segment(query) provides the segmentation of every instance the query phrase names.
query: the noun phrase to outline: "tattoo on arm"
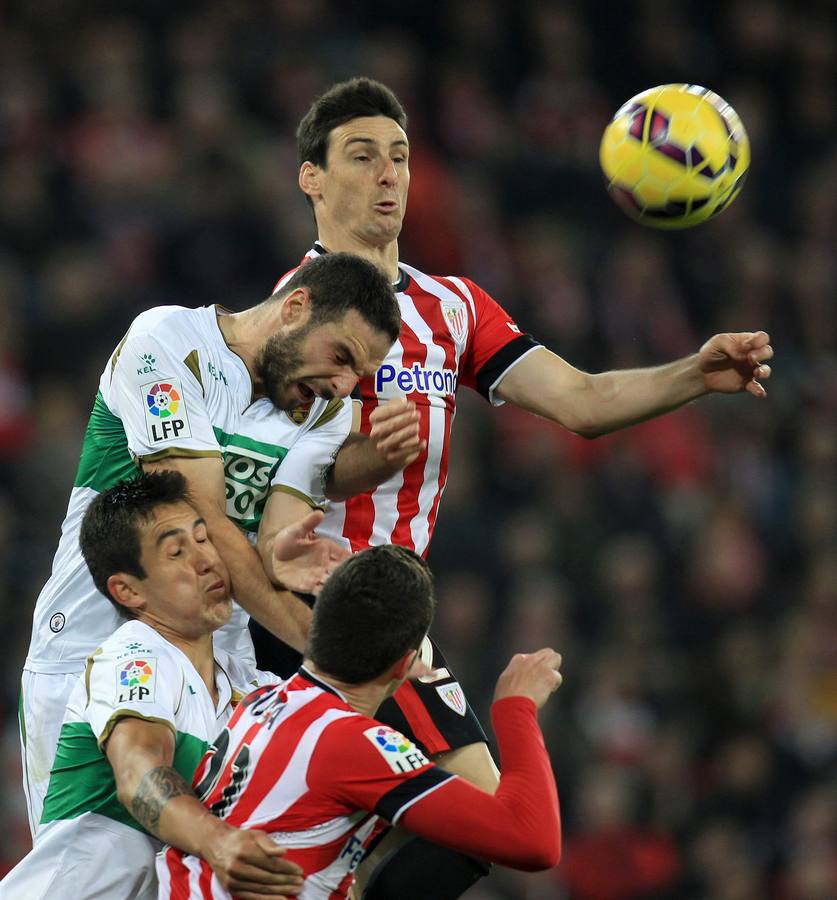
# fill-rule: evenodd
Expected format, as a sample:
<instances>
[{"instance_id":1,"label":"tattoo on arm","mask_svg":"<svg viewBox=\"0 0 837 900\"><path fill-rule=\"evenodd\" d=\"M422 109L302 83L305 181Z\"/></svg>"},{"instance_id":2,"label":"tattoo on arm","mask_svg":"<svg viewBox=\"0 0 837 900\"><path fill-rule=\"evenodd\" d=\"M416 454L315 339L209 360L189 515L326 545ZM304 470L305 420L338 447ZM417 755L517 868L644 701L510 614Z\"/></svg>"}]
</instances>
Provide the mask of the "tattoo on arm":
<instances>
[{"instance_id":1,"label":"tattoo on arm","mask_svg":"<svg viewBox=\"0 0 837 900\"><path fill-rule=\"evenodd\" d=\"M165 766L150 769L141 779L131 803L131 813L140 824L150 832L155 834L163 808L168 801L178 796L185 795L195 796L193 790L175 769Z\"/></svg>"}]
</instances>

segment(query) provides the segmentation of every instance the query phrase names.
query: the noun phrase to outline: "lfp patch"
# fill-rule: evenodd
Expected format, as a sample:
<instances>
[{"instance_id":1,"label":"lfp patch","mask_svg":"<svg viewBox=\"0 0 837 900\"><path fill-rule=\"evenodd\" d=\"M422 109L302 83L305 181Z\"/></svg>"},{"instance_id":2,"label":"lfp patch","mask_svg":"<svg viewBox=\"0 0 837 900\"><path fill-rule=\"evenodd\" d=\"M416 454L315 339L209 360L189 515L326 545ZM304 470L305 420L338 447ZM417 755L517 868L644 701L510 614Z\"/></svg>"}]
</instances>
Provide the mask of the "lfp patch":
<instances>
[{"instance_id":1,"label":"lfp patch","mask_svg":"<svg viewBox=\"0 0 837 900\"><path fill-rule=\"evenodd\" d=\"M389 765L393 772L400 773L406 773L428 765L428 761L420 749L400 733L384 725L378 725L363 731L364 736L372 743Z\"/></svg>"},{"instance_id":2,"label":"lfp patch","mask_svg":"<svg viewBox=\"0 0 837 900\"><path fill-rule=\"evenodd\" d=\"M117 669L117 701L121 702L136 701L153 701L154 697L156 676L155 677L156 661L154 657L132 658Z\"/></svg>"},{"instance_id":3,"label":"lfp patch","mask_svg":"<svg viewBox=\"0 0 837 900\"><path fill-rule=\"evenodd\" d=\"M181 383L177 377L144 384L140 389L144 399L146 424L150 443L165 442L180 438L187 438L191 435Z\"/></svg>"}]
</instances>

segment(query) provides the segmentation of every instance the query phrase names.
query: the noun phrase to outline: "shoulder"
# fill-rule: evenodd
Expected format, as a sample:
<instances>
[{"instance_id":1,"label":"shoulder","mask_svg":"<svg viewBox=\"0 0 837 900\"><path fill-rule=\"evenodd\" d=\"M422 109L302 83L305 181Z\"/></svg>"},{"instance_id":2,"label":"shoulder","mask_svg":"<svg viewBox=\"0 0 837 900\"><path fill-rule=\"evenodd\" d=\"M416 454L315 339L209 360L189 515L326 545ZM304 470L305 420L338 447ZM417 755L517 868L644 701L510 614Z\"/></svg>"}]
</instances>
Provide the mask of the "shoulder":
<instances>
[{"instance_id":1,"label":"shoulder","mask_svg":"<svg viewBox=\"0 0 837 900\"><path fill-rule=\"evenodd\" d=\"M440 302L451 301L463 302L472 306L491 298L481 287L471 280L463 276L457 275L430 275L403 263L399 266L410 278L418 290L425 294L437 297ZM405 292L410 293L409 286Z\"/></svg>"}]
</instances>

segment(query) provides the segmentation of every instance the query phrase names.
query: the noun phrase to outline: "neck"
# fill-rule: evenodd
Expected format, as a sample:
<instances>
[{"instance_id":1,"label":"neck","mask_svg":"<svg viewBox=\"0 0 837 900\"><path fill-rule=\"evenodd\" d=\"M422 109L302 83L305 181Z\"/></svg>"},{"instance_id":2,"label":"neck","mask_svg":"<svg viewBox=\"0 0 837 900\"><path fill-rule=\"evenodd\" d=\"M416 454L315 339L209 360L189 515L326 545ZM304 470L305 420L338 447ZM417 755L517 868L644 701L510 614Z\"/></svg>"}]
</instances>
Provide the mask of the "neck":
<instances>
[{"instance_id":1,"label":"neck","mask_svg":"<svg viewBox=\"0 0 837 900\"><path fill-rule=\"evenodd\" d=\"M398 241L394 240L382 245L370 243L359 236L334 229L326 225L318 225L318 242L326 249L331 252L347 252L365 259L378 267L389 279L392 283L396 282L399 276L398 265Z\"/></svg>"},{"instance_id":2,"label":"neck","mask_svg":"<svg viewBox=\"0 0 837 900\"><path fill-rule=\"evenodd\" d=\"M374 717L380 704L393 693L396 686L391 680L384 678L358 685L345 683L322 671L309 659L305 657L303 664L312 674L342 694L351 708L364 715Z\"/></svg>"},{"instance_id":3,"label":"neck","mask_svg":"<svg viewBox=\"0 0 837 900\"><path fill-rule=\"evenodd\" d=\"M278 305L265 302L238 313L224 313L216 308L217 323L227 346L242 359L248 371L255 390L258 391L258 380L256 372L256 361L259 352L264 343L265 336L273 333L278 327L276 316L278 312Z\"/></svg>"},{"instance_id":4,"label":"neck","mask_svg":"<svg viewBox=\"0 0 837 900\"><path fill-rule=\"evenodd\" d=\"M151 621L142 617L139 619L152 628L166 640L183 652L193 665L209 691L211 697L216 703L218 698L215 682L215 664L213 646L213 636L211 632L198 635L194 637L186 636L167 625L156 621Z\"/></svg>"}]
</instances>

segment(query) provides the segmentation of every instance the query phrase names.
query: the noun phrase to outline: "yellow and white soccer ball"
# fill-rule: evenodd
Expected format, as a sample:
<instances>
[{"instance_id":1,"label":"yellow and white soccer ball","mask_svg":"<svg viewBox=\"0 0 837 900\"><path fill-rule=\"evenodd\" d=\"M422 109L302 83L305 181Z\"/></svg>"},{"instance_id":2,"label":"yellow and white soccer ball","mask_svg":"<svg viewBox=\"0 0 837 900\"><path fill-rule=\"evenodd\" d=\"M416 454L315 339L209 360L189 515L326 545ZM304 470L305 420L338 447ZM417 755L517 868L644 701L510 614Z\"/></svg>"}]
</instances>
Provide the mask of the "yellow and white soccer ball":
<instances>
[{"instance_id":1,"label":"yellow and white soccer ball","mask_svg":"<svg viewBox=\"0 0 837 900\"><path fill-rule=\"evenodd\" d=\"M732 107L718 95L698 85L670 84L651 88L636 95L620 108L604 132L600 147L600 163L608 182L608 189L615 202L631 217L642 224L664 229L686 228L707 220L727 207L740 192L750 164L749 141L741 120Z\"/></svg>"}]
</instances>

